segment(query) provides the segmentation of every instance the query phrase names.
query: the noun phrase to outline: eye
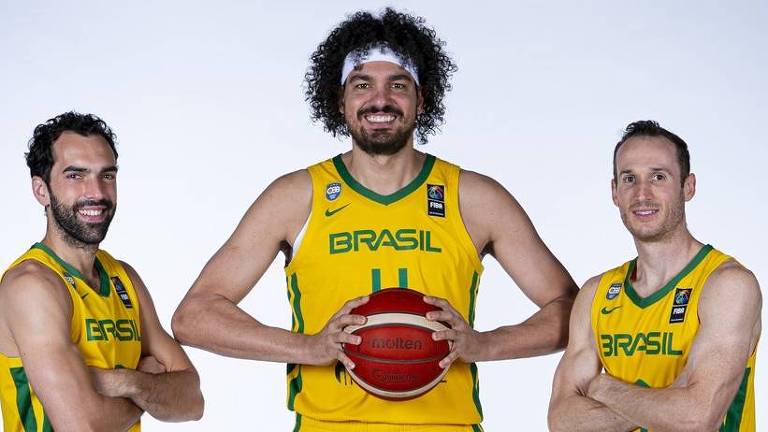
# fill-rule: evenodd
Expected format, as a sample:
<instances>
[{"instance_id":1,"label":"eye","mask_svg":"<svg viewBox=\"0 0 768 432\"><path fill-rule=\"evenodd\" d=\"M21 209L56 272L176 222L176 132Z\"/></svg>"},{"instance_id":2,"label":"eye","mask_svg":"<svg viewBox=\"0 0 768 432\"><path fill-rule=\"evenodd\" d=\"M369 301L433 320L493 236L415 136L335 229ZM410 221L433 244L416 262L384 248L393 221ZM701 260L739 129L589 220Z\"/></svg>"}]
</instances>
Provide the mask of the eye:
<instances>
[{"instance_id":1,"label":"eye","mask_svg":"<svg viewBox=\"0 0 768 432\"><path fill-rule=\"evenodd\" d=\"M406 84L398 82L392 84L392 88L400 90L405 89L407 88Z\"/></svg>"},{"instance_id":2,"label":"eye","mask_svg":"<svg viewBox=\"0 0 768 432\"><path fill-rule=\"evenodd\" d=\"M116 179L116 174L114 173L106 173L102 175L103 179L110 181L112 181Z\"/></svg>"},{"instance_id":3,"label":"eye","mask_svg":"<svg viewBox=\"0 0 768 432\"><path fill-rule=\"evenodd\" d=\"M662 173L654 173L652 176L652 180L656 182L660 182L666 180L666 175Z\"/></svg>"},{"instance_id":4,"label":"eye","mask_svg":"<svg viewBox=\"0 0 768 432\"><path fill-rule=\"evenodd\" d=\"M356 89L367 89L370 87L369 83L363 82L361 82L357 84L355 86Z\"/></svg>"},{"instance_id":5,"label":"eye","mask_svg":"<svg viewBox=\"0 0 768 432\"><path fill-rule=\"evenodd\" d=\"M83 176L79 173L74 172L70 172L65 175L65 178L74 180L78 180L83 178Z\"/></svg>"},{"instance_id":6,"label":"eye","mask_svg":"<svg viewBox=\"0 0 768 432\"><path fill-rule=\"evenodd\" d=\"M623 184L624 183L625 183L629 184L634 183L635 179L635 177L636 176L627 174L627 175L622 176L621 180Z\"/></svg>"}]
</instances>

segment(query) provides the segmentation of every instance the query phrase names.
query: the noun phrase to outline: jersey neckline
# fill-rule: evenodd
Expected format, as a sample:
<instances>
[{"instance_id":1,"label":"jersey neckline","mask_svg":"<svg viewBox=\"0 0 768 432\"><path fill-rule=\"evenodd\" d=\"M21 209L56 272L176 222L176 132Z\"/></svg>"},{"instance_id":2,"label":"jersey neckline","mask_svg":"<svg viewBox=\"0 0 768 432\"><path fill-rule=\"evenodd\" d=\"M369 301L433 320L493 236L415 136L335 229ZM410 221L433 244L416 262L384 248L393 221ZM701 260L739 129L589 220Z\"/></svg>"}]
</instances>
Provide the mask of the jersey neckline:
<instances>
[{"instance_id":1,"label":"jersey neckline","mask_svg":"<svg viewBox=\"0 0 768 432\"><path fill-rule=\"evenodd\" d=\"M636 292L631 282L631 278L636 266L637 258L630 261L625 278L624 284L626 294L632 301L636 305L641 308L645 308L655 303L671 291L681 279L688 275L706 256L713 248L710 244L703 246L700 250L681 271L661 288L647 297L643 298Z\"/></svg>"},{"instance_id":2,"label":"jersey neckline","mask_svg":"<svg viewBox=\"0 0 768 432\"><path fill-rule=\"evenodd\" d=\"M81 280L90 287L86 278L78 270L58 256L56 253L43 243L37 242L32 247L32 249L39 249L48 255L60 264L71 275ZM97 257L95 257L95 266L99 274L100 284L99 291L92 288L95 292L104 297L108 296L110 292L110 284L109 277L107 273Z\"/></svg>"},{"instance_id":3,"label":"jersey neckline","mask_svg":"<svg viewBox=\"0 0 768 432\"><path fill-rule=\"evenodd\" d=\"M332 159L334 165L338 173L341 177L353 190L367 198L380 204L387 205L391 204L405 197L418 188L426 181L436 161L436 157L427 153L422 167L418 175L408 184L399 190L389 195L381 195L365 187L352 177L342 160L342 155L340 154Z\"/></svg>"}]
</instances>

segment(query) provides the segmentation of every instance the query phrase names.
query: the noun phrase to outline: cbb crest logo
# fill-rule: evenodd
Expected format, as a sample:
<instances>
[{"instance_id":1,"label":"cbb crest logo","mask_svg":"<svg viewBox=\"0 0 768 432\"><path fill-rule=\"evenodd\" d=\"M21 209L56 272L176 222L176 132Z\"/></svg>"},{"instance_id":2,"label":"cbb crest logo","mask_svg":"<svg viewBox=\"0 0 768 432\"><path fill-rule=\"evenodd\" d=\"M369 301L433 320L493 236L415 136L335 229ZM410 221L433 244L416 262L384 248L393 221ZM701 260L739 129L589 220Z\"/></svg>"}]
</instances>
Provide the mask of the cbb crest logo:
<instances>
[{"instance_id":1,"label":"cbb crest logo","mask_svg":"<svg viewBox=\"0 0 768 432\"><path fill-rule=\"evenodd\" d=\"M617 297L619 294L621 290L622 284L620 283L613 283L609 288L606 294L606 298L607 300L611 300Z\"/></svg>"},{"instance_id":2,"label":"cbb crest logo","mask_svg":"<svg viewBox=\"0 0 768 432\"><path fill-rule=\"evenodd\" d=\"M674 300L674 304L677 305L687 305L689 301L691 290L692 289L678 289L675 295Z\"/></svg>"},{"instance_id":3,"label":"cbb crest logo","mask_svg":"<svg viewBox=\"0 0 768 432\"><path fill-rule=\"evenodd\" d=\"M329 201L333 201L337 199L340 195L342 190L340 183L336 182L332 183L329 183L326 188L326 197Z\"/></svg>"}]
</instances>

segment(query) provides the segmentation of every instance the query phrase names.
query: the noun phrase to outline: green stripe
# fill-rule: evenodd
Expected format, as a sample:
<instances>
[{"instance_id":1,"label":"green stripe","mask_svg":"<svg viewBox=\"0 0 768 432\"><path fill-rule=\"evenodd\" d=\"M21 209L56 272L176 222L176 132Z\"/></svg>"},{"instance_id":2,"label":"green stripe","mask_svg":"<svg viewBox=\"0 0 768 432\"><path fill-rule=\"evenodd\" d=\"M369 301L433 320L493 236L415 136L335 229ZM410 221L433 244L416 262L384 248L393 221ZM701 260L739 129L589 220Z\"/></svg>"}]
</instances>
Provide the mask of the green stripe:
<instances>
[{"instance_id":1,"label":"green stripe","mask_svg":"<svg viewBox=\"0 0 768 432\"><path fill-rule=\"evenodd\" d=\"M291 284L291 291L293 295L293 299L292 306L296 321L295 322L296 325L293 327L297 333L304 333L304 323L303 316L301 310L301 295L298 284L297 279L296 273L293 273L290 280Z\"/></svg>"},{"instance_id":2,"label":"green stripe","mask_svg":"<svg viewBox=\"0 0 768 432\"><path fill-rule=\"evenodd\" d=\"M388 195L381 195L367 188L355 180L348 171L342 160L342 155L340 154L333 158L333 162L337 171L343 180L355 191L367 198L381 204L388 205L397 201L408 195L422 185L428 177L436 160L435 156L428 154L418 175L407 185L398 191Z\"/></svg>"},{"instance_id":3,"label":"green stripe","mask_svg":"<svg viewBox=\"0 0 768 432\"><path fill-rule=\"evenodd\" d=\"M373 268L371 271L372 283L372 292L377 292L381 290L381 270L377 268Z\"/></svg>"},{"instance_id":4,"label":"green stripe","mask_svg":"<svg viewBox=\"0 0 768 432\"><path fill-rule=\"evenodd\" d=\"M31 397L31 389L23 367L10 368L10 373L13 379L17 393L16 398L18 413L19 417L22 421L25 432L37 432L37 424L33 409Z\"/></svg>"},{"instance_id":5,"label":"green stripe","mask_svg":"<svg viewBox=\"0 0 768 432\"><path fill-rule=\"evenodd\" d=\"M476 425L472 425L472 431L475 432L485 432L480 424L474 424Z\"/></svg>"},{"instance_id":6,"label":"green stripe","mask_svg":"<svg viewBox=\"0 0 768 432\"><path fill-rule=\"evenodd\" d=\"M624 284L626 294L638 307L645 308L653 304L675 288L679 281L690 273L706 256L714 247L708 244L701 248L701 249L691 261L672 279L660 289L646 298L642 298L635 290L631 283L631 277L636 266L637 257L631 261L629 265Z\"/></svg>"},{"instance_id":7,"label":"green stripe","mask_svg":"<svg viewBox=\"0 0 768 432\"><path fill-rule=\"evenodd\" d=\"M62 259L52 250L42 243L37 243L33 244L32 249L40 249L56 261L69 273L73 276L76 277L88 285L87 279L74 267ZM95 266L99 274L100 284L99 291L97 291L101 296L105 297L109 295L110 291L110 281L109 276L100 262L97 257L95 259Z\"/></svg>"},{"instance_id":8,"label":"green stripe","mask_svg":"<svg viewBox=\"0 0 768 432\"><path fill-rule=\"evenodd\" d=\"M468 316L468 321L470 326L474 328L475 310L475 305L477 292L478 276L477 272L473 272L472 280L470 288L470 298Z\"/></svg>"},{"instance_id":9,"label":"green stripe","mask_svg":"<svg viewBox=\"0 0 768 432\"><path fill-rule=\"evenodd\" d=\"M473 385L473 389L472 396L476 409L479 414L482 422L483 417L483 413L482 408L479 397L479 386L478 371L477 367L475 363L470 363L470 369L472 377Z\"/></svg>"},{"instance_id":10,"label":"green stripe","mask_svg":"<svg viewBox=\"0 0 768 432\"><path fill-rule=\"evenodd\" d=\"M44 414L43 425L43 427L42 432L53 432L53 429L50 423L50 421L46 414Z\"/></svg>"},{"instance_id":11,"label":"green stripe","mask_svg":"<svg viewBox=\"0 0 768 432\"><path fill-rule=\"evenodd\" d=\"M399 268L398 271L399 287L402 288L408 288L408 272L407 268Z\"/></svg>"},{"instance_id":12,"label":"green stripe","mask_svg":"<svg viewBox=\"0 0 768 432\"><path fill-rule=\"evenodd\" d=\"M293 432L300 432L301 427L301 423L302 417L301 415L297 413L296 415L296 419L295 426L293 430Z\"/></svg>"},{"instance_id":13,"label":"green stripe","mask_svg":"<svg viewBox=\"0 0 768 432\"><path fill-rule=\"evenodd\" d=\"M749 376L752 368L746 368L738 391L729 407L724 421L719 430L721 432L737 432L740 427L748 388Z\"/></svg>"},{"instance_id":14,"label":"green stripe","mask_svg":"<svg viewBox=\"0 0 768 432\"><path fill-rule=\"evenodd\" d=\"M288 409L295 412L295 400L298 394L302 391L303 385L301 374L301 365L299 365L297 374L295 378L290 381L289 386L289 390Z\"/></svg>"}]
</instances>

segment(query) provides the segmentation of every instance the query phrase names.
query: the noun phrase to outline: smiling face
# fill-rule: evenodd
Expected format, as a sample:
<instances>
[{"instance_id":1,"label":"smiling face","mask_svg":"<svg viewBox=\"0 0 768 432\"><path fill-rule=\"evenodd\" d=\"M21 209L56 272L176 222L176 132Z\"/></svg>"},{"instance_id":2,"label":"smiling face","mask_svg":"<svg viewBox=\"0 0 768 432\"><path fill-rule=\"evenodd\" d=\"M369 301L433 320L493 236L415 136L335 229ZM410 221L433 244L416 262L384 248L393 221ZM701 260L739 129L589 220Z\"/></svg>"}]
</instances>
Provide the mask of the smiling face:
<instances>
[{"instance_id":1,"label":"smiling face","mask_svg":"<svg viewBox=\"0 0 768 432\"><path fill-rule=\"evenodd\" d=\"M350 73L345 84L340 108L355 144L368 154L375 155L390 155L396 153L408 144L412 144L417 114L421 112L422 99L414 80L408 72L398 65L384 61L375 61L364 64Z\"/></svg>"},{"instance_id":2,"label":"smiling face","mask_svg":"<svg viewBox=\"0 0 768 432\"><path fill-rule=\"evenodd\" d=\"M82 136L73 132L63 132L53 145L53 163L48 184L40 177L33 177L33 190L39 202L48 208L49 227L53 227L64 240L75 246L98 245L104 238L115 212L117 167L114 154L105 140L99 135Z\"/></svg>"},{"instance_id":3,"label":"smiling face","mask_svg":"<svg viewBox=\"0 0 768 432\"><path fill-rule=\"evenodd\" d=\"M637 136L629 139L620 147L616 156L616 178L612 183L612 199L619 209L622 220L629 231L639 241L650 242L662 240L681 230L685 230L685 202L691 199L695 192L695 178L692 173L682 180L675 145L664 137Z\"/></svg>"}]
</instances>

